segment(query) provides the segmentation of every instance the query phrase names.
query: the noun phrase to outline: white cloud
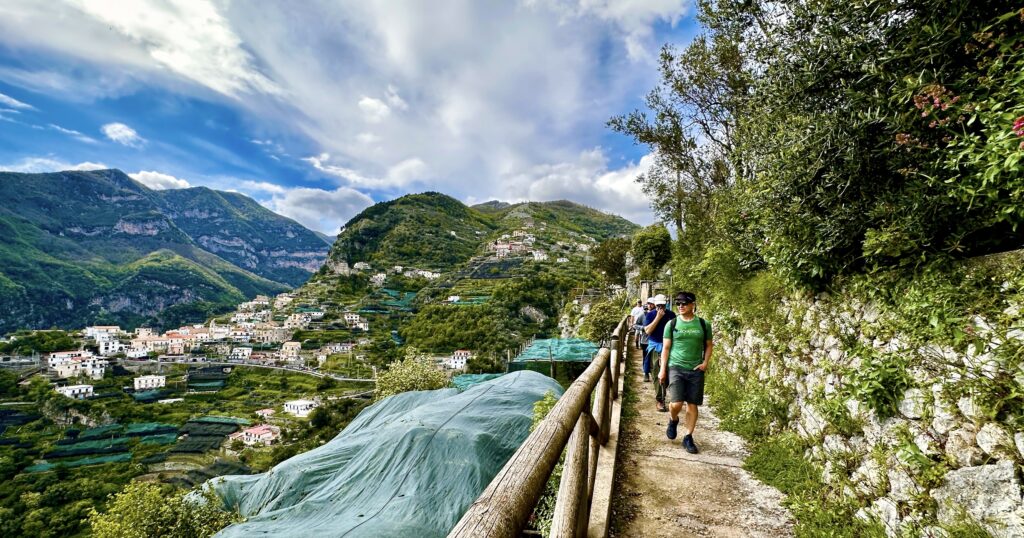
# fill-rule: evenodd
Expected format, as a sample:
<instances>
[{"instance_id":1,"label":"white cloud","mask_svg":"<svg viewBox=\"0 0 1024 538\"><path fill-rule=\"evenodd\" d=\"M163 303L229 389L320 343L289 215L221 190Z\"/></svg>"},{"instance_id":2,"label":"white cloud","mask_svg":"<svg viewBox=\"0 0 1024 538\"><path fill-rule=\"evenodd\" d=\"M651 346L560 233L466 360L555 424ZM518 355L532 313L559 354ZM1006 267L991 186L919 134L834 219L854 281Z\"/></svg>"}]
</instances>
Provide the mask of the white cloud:
<instances>
[{"instance_id":1,"label":"white cloud","mask_svg":"<svg viewBox=\"0 0 1024 538\"><path fill-rule=\"evenodd\" d=\"M145 141L134 129L122 123L110 123L102 126L101 130L106 137L113 141L126 146L139 148Z\"/></svg>"},{"instance_id":2,"label":"white cloud","mask_svg":"<svg viewBox=\"0 0 1024 538\"><path fill-rule=\"evenodd\" d=\"M244 180L237 182L237 183L242 191L253 191L270 193L275 194L283 194L287 192L286 188L276 184L261 181Z\"/></svg>"},{"instance_id":3,"label":"white cloud","mask_svg":"<svg viewBox=\"0 0 1024 538\"><path fill-rule=\"evenodd\" d=\"M331 155L327 153L302 159L314 166L317 170L345 181L352 185L367 188L385 189L406 188L428 179L428 172L429 168L425 162L418 158L411 158L405 159L387 168L386 173L381 177L366 176L354 169L336 164L329 164L332 159Z\"/></svg>"},{"instance_id":4,"label":"white cloud","mask_svg":"<svg viewBox=\"0 0 1024 538\"><path fill-rule=\"evenodd\" d=\"M378 123L386 119L390 116L390 107L381 100L364 96L358 102L358 107L362 110L364 117L369 123Z\"/></svg>"},{"instance_id":5,"label":"white cloud","mask_svg":"<svg viewBox=\"0 0 1024 538\"><path fill-rule=\"evenodd\" d=\"M81 162L77 164L71 164L62 160L50 157L26 157L14 163L6 164L0 164L0 170L25 173L43 173L72 170L77 171L84 171L108 169L110 167L102 163L87 162Z\"/></svg>"},{"instance_id":6,"label":"white cloud","mask_svg":"<svg viewBox=\"0 0 1024 538\"><path fill-rule=\"evenodd\" d=\"M629 111L657 81L657 71L648 63L661 43L657 30L682 20L692 0L520 0L516 2L312 0L298 8L286 3L261 3L258 10L245 3L216 0L64 0L51 2L0 2L0 47L43 52L47 58L58 58L72 75L63 76L51 65L14 72L0 65L0 80L29 89L101 97L157 86L173 93L224 94L238 108L261 142L298 140L309 170L353 188L386 190L390 194L424 185L463 198L496 189L495 182L590 166L589 173L573 175L595 182L616 167L585 165L579 155L588 148L608 144L605 122L610 116ZM576 197L609 186L577 183ZM274 146L259 144L270 158L289 159ZM259 178L252 162L229 164Z\"/></svg>"},{"instance_id":7,"label":"white cloud","mask_svg":"<svg viewBox=\"0 0 1024 538\"><path fill-rule=\"evenodd\" d=\"M0 104L16 109L34 109L35 107L20 101L4 94L0 92Z\"/></svg>"},{"instance_id":8,"label":"white cloud","mask_svg":"<svg viewBox=\"0 0 1024 538\"><path fill-rule=\"evenodd\" d=\"M293 219L307 227L328 234L336 234L345 223L361 211L374 203L370 197L363 193L348 187L341 187L335 190L328 190L309 188L298 188L286 189L283 193L275 194L271 200L262 202L265 207L277 213Z\"/></svg>"},{"instance_id":9,"label":"white cloud","mask_svg":"<svg viewBox=\"0 0 1024 538\"><path fill-rule=\"evenodd\" d=\"M50 129L60 132L83 142L93 144L97 143L96 140L78 131L62 127L52 123L48 125Z\"/></svg>"},{"instance_id":10,"label":"white cloud","mask_svg":"<svg viewBox=\"0 0 1024 538\"><path fill-rule=\"evenodd\" d=\"M608 159L599 147L581 153L576 162L538 165L502 178L503 191L493 195L488 199L547 201L565 199L618 215L640 224L650 224L655 220L648 201L635 179L650 168L655 160L653 155L646 155L637 163L632 163L617 169L608 169Z\"/></svg>"},{"instance_id":11,"label":"white cloud","mask_svg":"<svg viewBox=\"0 0 1024 538\"><path fill-rule=\"evenodd\" d=\"M179 189L187 188L191 186L187 180L181 179L171 175L153 171L140 171L128 175L137 181L150 188L156 190Z\"/></svg>"}]
</instances>

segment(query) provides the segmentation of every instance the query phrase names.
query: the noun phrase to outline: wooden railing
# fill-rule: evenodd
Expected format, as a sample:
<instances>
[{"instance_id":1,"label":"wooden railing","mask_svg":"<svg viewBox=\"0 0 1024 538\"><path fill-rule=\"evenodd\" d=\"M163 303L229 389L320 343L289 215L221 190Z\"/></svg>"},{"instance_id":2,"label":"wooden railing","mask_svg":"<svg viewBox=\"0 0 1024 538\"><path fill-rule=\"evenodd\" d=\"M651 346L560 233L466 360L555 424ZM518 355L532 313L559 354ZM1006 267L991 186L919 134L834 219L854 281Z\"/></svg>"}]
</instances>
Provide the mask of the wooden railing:
<instances>
[{"instance_id":1,"label":"wooden railing","mask_svg":"<svg viewBox=\"0 0 1024 538\"><path fill-rule=\"evenodd\" d=\"M450 533L448 538L518 537L525 527L563 451L568 445L556 502L551 537L587 537L600 450L609 440L613 401L618 399L618 389L623 355L630 325L627 315L612 332L610 346L601 348L589 366L568 388L548 415L536 428L477 499ZM607 511L609 506L595 507Z\"/></svg>"}]
</instances>

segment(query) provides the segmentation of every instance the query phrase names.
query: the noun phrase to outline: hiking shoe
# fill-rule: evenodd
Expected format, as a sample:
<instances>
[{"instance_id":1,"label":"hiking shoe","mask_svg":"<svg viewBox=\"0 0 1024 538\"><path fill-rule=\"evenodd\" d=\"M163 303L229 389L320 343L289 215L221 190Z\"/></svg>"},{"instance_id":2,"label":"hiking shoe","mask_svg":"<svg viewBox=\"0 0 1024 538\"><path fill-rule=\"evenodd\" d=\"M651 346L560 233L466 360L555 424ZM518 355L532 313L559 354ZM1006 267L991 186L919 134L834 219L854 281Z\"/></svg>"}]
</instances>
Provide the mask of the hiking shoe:
<instances>
[{"instance_id":1,"label":"hiking shoe","mask_svg":"<svg viewBox=\"0 0 1024 538\"><path fill-rule=\"evenodd\" d=\"M649 373L645 373L644 376L644 382L650 382L651 380L650 375Z\"/></svg>"},{"instance_id":2,"label":"hiking shoe","mask_svg":"<svg viewBox=\"0 0 1024 538\"><path fill-rule=\"evenodd\" d=\"M690 454L697 454L699 451L693 440L692 435L687 434L683 439L682 444L683 448ZM673 432L674 434L674 427Z\"/></svg>"},{"instance_id":3,"label":"hiking shoe","mask_svg":"<svg viewBox=\"0 0 1024 538\"><path fill-rule=\"evenodd\" d=\"M677 428L679 421L677 418L677 420L668 422L668 426L666 431L666 435L668 439L673 440L677 437Z\"/></svg>"},{"instance_id":4,"label":"hiking shoe","mask_svg":"<svg viewBox=\"0 0 1024 538\"><path fill-rule=\"evenodd\" d=\"M667 408L663 402L657 402L656 408L658 412L668 412Z\"/></svg>"}]
</instances>

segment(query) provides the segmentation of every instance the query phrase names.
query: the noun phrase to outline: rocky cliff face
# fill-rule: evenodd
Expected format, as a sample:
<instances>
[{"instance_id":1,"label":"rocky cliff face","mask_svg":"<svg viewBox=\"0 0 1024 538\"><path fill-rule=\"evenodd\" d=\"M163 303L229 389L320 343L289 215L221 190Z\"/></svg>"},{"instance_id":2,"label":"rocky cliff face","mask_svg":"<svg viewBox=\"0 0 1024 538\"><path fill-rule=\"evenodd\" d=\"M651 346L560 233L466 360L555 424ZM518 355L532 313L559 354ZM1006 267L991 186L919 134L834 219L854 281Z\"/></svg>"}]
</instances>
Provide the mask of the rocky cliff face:
<instances>
[{"instance_id":1,"label":"rocky cliff face","mask_svg":"<svg viewBox=\"0 0 1024 538\"><path fill-rule=\"evenodd\" d=\"M989 319L977 316L964 320L963 330L974 342L964 347L937 344L931 339L891 330L900 325L891 312L852 297L820 295L812 299L791 298L778 307L784 322L766 332L740 327L719 342L716 363L735 374L749 370L770 395L782 395L789 404L786 422L773 424L773 430L792 429L814 446L805 456L821 466L824 480L842 494L864 505L857 517L881 520L889 535L946 536L933 524L954 525L966 515L997 537L1024 536L1024 511L1019 466L1024 459L1024 435L1016 427L1018 406L1005 403L1018 399L1024 383L1022 298L1007 282L1002 314ZM1003 394L993 394L993 387L1012 388Z\"/></svg>"}]
</instances>

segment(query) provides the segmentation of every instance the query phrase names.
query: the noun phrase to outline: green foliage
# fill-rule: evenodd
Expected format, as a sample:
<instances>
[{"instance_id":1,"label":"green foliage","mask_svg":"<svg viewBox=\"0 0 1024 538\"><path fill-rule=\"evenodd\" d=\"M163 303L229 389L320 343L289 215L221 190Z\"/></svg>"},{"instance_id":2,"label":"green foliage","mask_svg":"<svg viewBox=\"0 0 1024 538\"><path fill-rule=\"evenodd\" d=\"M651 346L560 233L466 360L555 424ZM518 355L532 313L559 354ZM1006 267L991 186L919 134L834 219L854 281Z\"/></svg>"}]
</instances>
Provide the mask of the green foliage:
<instances>
[{"instance_id":1,"label":"green foliage","mask_svg":"<svg viewBox=\"0 0 1024 538\"><path fill-rule=\"evenodd\" d=\"M778 489L787 496L784 502L796 519L795 535L800 538L816 538L820 537L879 538L886 536L884 529L879 524L866 524L854 518L857 506L821 481L821 470L806 460L802 454L807 447L799 437L791 432L767 438L754 446L750 456L745 460L744 467L761 481Z\"/></svg>"},{"instance_id":2,"label":"green foliage","mask_svg":"<svg viewBox=\"0 0 1024 538\"><path fill-rule=\"evenodd\" d=\"M601 342L607 340L617 325L629 311L629 306L623 294L618 294L592 304L589 312L580 327L579 333L581 337L596 342Z\"/></svg>"},{"instance_id":3,"label":"green foliage","mask_svg":"<svg viewBox=\"0 0 1024 538\"><path fill-rule=\"evenodd\" d=\"M554 512L563 469L564 452L551 474L543 492L535 507L531 523L532 527L546 537L550 535ZM537 401L534 406L530 432L534 431L537 427L547 416L557 403L557 399L552 392L547 392L542 399Z\"/></svg>"},{"instance_id":4,"label":"green foliage","mask_svg":"<svg viewBox=\"0 0 1024 538\"><path fill-rule=\"evenodd\" d=\"M753 441L761 440L771 434L773 428L777 428L786 421L788 392L780 388L770 387L757 380L749 380L738 374L725 369L714 369L714 375L707 376L707 390L714 398L716 411L722 422L723 427L738 434L748 440Z\"/></svg>"},{"instance_id":5,"label":"green foliage","mask_svg":"<svg viewBox=\"0 0 1024 538\"><path fill-rule=\"evenodd\" d=\"M653 280L661 269L672 258L672 243L670 234L664 226L656 224L638 231L633 235L631 251L634 261L640 269L640 278L646 280Z\"/></svg>"},{"instance_id":6,"label":"green foliage","mask_svg":"<svg viewBox=\"0 0 1024 538\"><path fill-rule=\"evenodd\" d=\"M595 269L603 272L606 281L612 284L625 285L626 281L626 274L625 257L631 246L630 240L625 238L613 238L601 242L593 251Z\"/></svg>"},{"instance_id":7,"label":"green foliage","mask_svg":"<svg viewBox=\"0 0 1024 538\"><path fill-rule=\"evenodd\" d=\"M107 510L101 513L94 510L88 515L93 534L98 538L190 538L211 536L226 526L240 519L238 515L221 509L222 503L210 489L198 499L187 498L185 492L172 492L170 487L144 482L131 482L120 492L111 496Z\"/></svg>"},{"instance_id":8,"label":"green foliage","mask_svg":"<svg viewBox=\"0 0 1024 538\"><path fill-rule=\"evenodd\" d=\"M0 343L0 353L8 353L17 355L28 356L34 352L39 354L78 349L78 344L74 338L64 331L57 330L41 331L23 331L18 331L12 335L14 341L6 343Z\"/></svg>"},{"instance_id":9,"label":"green foliage","mask_svg":"<svg viewBox=\"0 0 1024 538\"><path fill-rule=\"evenodd\" d=\"M422 358L415 355L415 350L412 355L408 355L405 359L394 362L378 375L373 399L378 400L407 391L434 390L446 387L449 383L447 376L432 364Z\"/></svg>"},{"instance_id":10,"label":"green foliage","mask_svg":"<svg viewBox=\"0 0 1024 538\"><path fill-rule=\"evenodd\" d=\"M888 418L894 415L906 389L910 388L912 381L907 371L908 363L904 357L894 354L881 355L863 346L859 346L853 353L861 358L861 365L852 372L848 379L848 390L860 401L875 411L881 419Z\"/></svg>"}]
</instances>

